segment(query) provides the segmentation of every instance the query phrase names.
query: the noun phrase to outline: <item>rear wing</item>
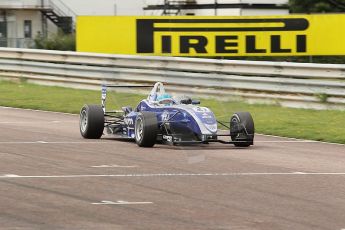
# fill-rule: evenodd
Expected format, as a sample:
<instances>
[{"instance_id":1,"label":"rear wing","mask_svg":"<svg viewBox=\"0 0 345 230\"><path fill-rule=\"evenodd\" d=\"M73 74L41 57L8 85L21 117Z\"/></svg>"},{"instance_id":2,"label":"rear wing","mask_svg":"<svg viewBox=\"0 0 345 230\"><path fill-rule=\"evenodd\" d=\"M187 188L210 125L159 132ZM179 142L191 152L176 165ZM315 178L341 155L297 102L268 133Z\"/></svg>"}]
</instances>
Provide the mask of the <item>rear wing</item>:
<instances>
[{"instance_id":1,"label":"rear wing","mask_svg":"<svg viewBox=\"0 0 345 230\"><path fill-rule=\"evenodd\" d=\"M104 114L106 111L106 107L107 89L110 88L150 88L154 86L150 85L118 85L102 84L102 94L101 99L102 107Z\"/></svg>"}]
</instances>

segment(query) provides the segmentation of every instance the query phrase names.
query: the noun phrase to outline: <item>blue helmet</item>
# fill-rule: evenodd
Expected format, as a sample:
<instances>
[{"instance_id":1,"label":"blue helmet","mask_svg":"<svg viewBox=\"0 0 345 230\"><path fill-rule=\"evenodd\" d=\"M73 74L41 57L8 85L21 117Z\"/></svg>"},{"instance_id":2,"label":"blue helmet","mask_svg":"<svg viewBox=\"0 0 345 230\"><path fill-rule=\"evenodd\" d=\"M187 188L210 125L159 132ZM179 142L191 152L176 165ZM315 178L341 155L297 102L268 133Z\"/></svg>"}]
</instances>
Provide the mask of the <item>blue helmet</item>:
<instances>
[{"instance_id":1,"label":"blue helmet","mask_svg":"<svg viewBox=\"0 0 345 230\"><path fill-rule=\"evenodd\" d=\"M172 96L170 94L166 93L163 94L157 97L157 101L161 104L163 104L168 105L172 103Z\"/></svg>"}]
</instances>

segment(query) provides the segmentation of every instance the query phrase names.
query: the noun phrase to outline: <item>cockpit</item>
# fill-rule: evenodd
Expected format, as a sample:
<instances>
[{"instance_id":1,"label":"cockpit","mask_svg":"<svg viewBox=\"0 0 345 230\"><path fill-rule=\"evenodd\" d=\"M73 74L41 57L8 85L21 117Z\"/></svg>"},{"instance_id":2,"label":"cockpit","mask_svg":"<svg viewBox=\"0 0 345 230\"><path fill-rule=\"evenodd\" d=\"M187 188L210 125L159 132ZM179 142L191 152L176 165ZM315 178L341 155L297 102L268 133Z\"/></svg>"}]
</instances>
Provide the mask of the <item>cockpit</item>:
<instances>
[{"instance_id":1,"label":"cockpit","mask_svg":"<svg viewBox=\"0 0 345 230\"><path fill-rule=\"evenodd\" d=\"M153 105L164 106L170 106L178 104L183 104L190 105L188 104L196 105L200 104L200 101L196 100L191 100L193 99L187 96L180 96L176 98L172 97L172 95L166 92L163 83L159 82L157 82L154 86L149 95L147 99L149 103Z\"/></svg>"},{"instance_id":2,"label":"cockpit","mask_svg":"<svg viewBox=\"0 0 345 230\"><path fill-rule=\"evenodd\" d=\"M159 82L157 82L154 86L149 95L147 99L151 105L152 104L153 104L161 106L170 106L176 104L176 102L173 98L169 93L166 93L163 83Z\"/></svg>"}]
</instances>

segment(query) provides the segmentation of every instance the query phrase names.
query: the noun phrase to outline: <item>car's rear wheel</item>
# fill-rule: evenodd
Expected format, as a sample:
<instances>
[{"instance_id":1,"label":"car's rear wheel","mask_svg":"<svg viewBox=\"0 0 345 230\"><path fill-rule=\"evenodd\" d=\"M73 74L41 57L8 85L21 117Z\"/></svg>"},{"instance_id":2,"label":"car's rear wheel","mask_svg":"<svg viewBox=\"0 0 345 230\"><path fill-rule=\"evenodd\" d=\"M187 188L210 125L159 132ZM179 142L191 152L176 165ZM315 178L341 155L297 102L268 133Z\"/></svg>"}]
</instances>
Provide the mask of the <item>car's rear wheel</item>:
<instances>
[{"instance_id":1,"label":"car's rear wheel","mask_svg":"<svg viewBox=\"0 0 345 230\"><path fill-rule=\"evenodd\" d=\"M86 105L81 109L80 116L80 132L83 137L89 139L99 139L103 135L104 125L104 113L102 107L98 105Z\"/></svg>"},{"instance_id":2,"label":"car's rear wheel","mask_svg":"<svg viewBox=\"0 0 345 230\"><path fill-rule=\"evenodd\" d=\"M246 112L238 112L232 115L230 122L230 134L231 138L234 143L235 146L240 147L248 147L254 143L254 134L255 130L254 123L253 119L250 113Z\"/></svg>"},{"instance_id":3,"label":"car's rear wheel","mask_svg":"<svg viewBox=\"0 0 345 230\"><path fill-rule=\"evenodd\" d=\"M153 147L156 142L157 138L158 124L157 118L155 113L147 112L143 112L139 113L136 119L135 126L135 140L138 146L143 147Z\"/></svg>"}]
</instances>

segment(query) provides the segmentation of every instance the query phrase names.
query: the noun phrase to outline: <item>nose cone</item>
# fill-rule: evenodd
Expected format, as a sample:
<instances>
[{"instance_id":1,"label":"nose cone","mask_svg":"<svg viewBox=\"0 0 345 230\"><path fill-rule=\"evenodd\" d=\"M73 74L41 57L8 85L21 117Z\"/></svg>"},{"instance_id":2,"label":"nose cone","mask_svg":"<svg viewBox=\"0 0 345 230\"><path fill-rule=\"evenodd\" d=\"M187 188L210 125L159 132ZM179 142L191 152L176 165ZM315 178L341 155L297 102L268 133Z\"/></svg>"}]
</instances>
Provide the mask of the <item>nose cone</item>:
<instances>
[{"instance_id":1,"label":"nose cone","mask_svg":"<svg viewBox=\"0 0 345 230\"><path fill-rule=\"evenodd\" d=\"M208 130L212 133L216 133L217 131L217 122L215 117L212 111L207 108L203 107L198 107L195 109L195 113L202 123L206 128Z\"/></svg>"},{"instance_id":2,"label":"nose cone","mask_svg":"<svg viewBox=\"0 0 345 230\"><path fill-rule=\"evenodd\" d=\"M205 124L205 126L210 132L215 134L217 132L218 128L217 127L217 123L211 125Z\"/></svg>"}]
</instances>

